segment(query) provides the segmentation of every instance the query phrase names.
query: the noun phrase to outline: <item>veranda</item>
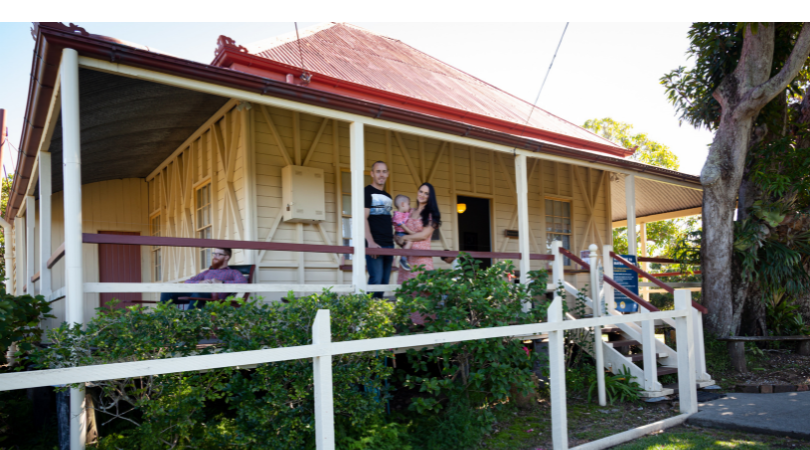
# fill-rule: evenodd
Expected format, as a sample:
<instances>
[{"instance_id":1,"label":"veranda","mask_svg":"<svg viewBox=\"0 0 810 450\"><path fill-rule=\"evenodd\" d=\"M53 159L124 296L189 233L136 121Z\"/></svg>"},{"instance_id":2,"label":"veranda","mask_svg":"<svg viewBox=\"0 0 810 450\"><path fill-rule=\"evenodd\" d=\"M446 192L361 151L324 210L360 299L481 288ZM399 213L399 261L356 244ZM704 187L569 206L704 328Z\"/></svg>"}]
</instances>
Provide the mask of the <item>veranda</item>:
<instances>
[{"instance_id":1,"label":"veranda","mask_svg":"<svg viewBox=\"0 0 810 450\"><path fill-rule=\"evenodd\" d=\"M489 200L490 250L474 253L474 257L519 260L520 281L526 283L529 270L546 267L552 258L545 245L554 240L576 253L590 243L602 245L603 262L612 260L609 245L615 216L610 209L616 188L623 187L627 223L636 223L636 184L665 198L699 196L694 180L616 158L560 149L556 146L438 121L416 127L419 118L386 115L360 102L344 107L310 98L294 86L289 94L270 89L267 81L253 80L259 87L237 87L224 77L241 78L227 70L205 68L206 76L193 75L189 64L169 61L185 70L157 70L167 60L114 46L115 51L126 51L129 62L109 61L85 39L50 31L52 43L37 74L40 85L48 78L53 83L51 92L40 92L41 125L27 130L29 144L10 206L15 224L6 224L6 236L14 236L15 251L7 254L8 291L38 293L55 302L59 322L83 323L108 296L138 295L145 300L166 289L165 283L182 280L205 267L205 249L214 246L237 248L236 262L258 266L257 282L243 289L272 301L289 291L316 292L326 287L338 292L367 292L364 245L362 221L351 220L363 216L362 192L366 170L377 159L393 162L389 191L414 193L421 181L432 181L440 192L440 207L450 215L433 250L418 254L440 257L462 250L456 206L460 195ZM139 154L114 152L115 128L88 127L101 119L92 110L127 112L148 95L181 96L181 101L164 105L169 110L184 102L194 105L158 118L149 108L134 117L118 116L118 122L166 121L184 114L203 116L202 125L175 124L171 140L144 142ZM325 212L329 219L313 224L285 223L279 185L282 166L319 166L329 178ZM644 356L670 367L686 371L700 383L712 383L701 363L680 365L681 356L654 339L652 323L644 319L689 317L680 307L677 312L633 318L612 317L570 326L623 325L628 336L657 350ZM139 274L122 282L103 279L99 251L93 245L111 245L134 256ZM598 285L576 254L556 252L554 281L571 291L584 284ZM657 381L654 361L643 371L605 349L605 366L631 365L649 394L665 392ZM74 448L81 448L82 393L75 389L71 394ZM120 105L112 98L91 94L128 86L132 89ZM703 347L697 319L687 334L697 350ZM171 285L172 292L215 291L217 287ZM569 216L554 213L554 202L568 204ZM612 313L611 288L605 290L607 313ZM376 249L372 253L402 255L407 251ZM535 332L556 331L541 323ZM394 291L396 283L374 289ZM136 58L154 58L151 66Z\"/></svg>"}]
</instances>

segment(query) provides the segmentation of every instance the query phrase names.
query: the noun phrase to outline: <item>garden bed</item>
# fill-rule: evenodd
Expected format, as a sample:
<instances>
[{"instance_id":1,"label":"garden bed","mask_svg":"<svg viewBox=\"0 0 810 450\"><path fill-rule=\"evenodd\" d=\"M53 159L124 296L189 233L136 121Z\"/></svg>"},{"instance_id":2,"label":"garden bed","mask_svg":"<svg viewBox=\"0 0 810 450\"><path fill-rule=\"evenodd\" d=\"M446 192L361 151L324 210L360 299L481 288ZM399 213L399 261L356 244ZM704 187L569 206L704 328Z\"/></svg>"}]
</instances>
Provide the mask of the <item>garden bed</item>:
<instances>
[{"instance_id":1,"label":"garden bed","mask_svg":"<svg viewBox=\"0 0 810 450\"><path fill-rule=\"evenodd\" d=\"M764 350L760 356L749 356L749 371L741 375L730 368L719 373L712 373L713 376L723 388L730 390L737 389L737 386L794 386L794 390L805 389L810 385L810 356L797 355L793 350L781 349L779 350Z\"/></svg>"}]
</instances>

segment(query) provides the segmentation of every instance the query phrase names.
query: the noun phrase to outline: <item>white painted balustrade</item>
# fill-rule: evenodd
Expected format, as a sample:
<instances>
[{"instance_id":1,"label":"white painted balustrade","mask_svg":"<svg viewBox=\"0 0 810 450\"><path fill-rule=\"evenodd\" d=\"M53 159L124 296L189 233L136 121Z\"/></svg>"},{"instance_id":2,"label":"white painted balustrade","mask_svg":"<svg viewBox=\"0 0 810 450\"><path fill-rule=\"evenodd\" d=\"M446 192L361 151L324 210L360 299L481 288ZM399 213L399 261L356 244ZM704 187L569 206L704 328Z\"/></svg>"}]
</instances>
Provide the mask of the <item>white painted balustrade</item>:
<instances>
[{"instance_id":1,"label":"white painted balustrade","mask_svg":"<svg viewBox=\"0 0 810 450\"><path fill-rule=\"evenodd\" d=\"M700 363L696 364L697 347L702 347L702 330L696 329L690 291L676 289L675 310L624 315L603 314L600 297L610 295L609 286L600 295L596 260L598 256L595 245L590 248L592 295L597 301L587 300L594 309L594 318L564 320L562 298L555 295L548 311L548 322L542 323L340 342L332 342L329 311L320 309L313 323L313 344L302 346L100 365L0 374L0 391L66 384L81 384L98 380L156 375L313 358L316 435L317 449L335 449L332 366L332 356L344 354L392 349L415 348L480 339L548 334L553 449L568 449L568 441L565 382L564 331L593 327L595 331L595 347L601 350L601 326L622 326L642 322L640 335L646 336L645 345L655 348L649 341L654 320L673 321L677 332L678 348L682 350L676 353L681 396L681 415L578 447L590 449L604 448L641 436L645 432L677 425L697 410L696 381L699 377ZM560 251L561 242L552 242L553 265L552 286L563 285L569 291L574 288L563 279L563 256ZM84 283L83 290L87 292L122 292L137 287L119 283ZM597 368L600 404L605 404L604 369ZM83 445L80 435L82 423L75 423L71 448L78 449ZM265 289L263 285L251 285L249 291ZM143 292L148 285L133 283ZM198 291L206 285L188 286ZM351 291L351 285L339 290ZM644 386L649 387L645 372Z\"/></svg>"}]
</instances>

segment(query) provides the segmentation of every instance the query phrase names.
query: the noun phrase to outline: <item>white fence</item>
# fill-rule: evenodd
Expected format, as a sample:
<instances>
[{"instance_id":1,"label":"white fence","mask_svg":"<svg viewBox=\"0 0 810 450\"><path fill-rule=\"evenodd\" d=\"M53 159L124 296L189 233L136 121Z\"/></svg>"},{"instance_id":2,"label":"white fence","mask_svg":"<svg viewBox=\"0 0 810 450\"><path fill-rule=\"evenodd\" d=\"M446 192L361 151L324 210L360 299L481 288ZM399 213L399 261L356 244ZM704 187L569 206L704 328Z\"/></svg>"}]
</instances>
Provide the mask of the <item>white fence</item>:
<instances>
[{"instance_id":1,"label":"white fence","mask_svg":"<svg viewBox=\"0 0 810 450\"><path fill-rule=\"evenodd\" d=\"M331 342L329 310L319 310L313 325L313 341L311 345L208 355L13 373L0 375L0 390L12 390L55 385L92 382L96 380L125 378L312 358L314 373L317 449L324 450L335 449L334 433L331 360L333 355L399 348L418 347L490 338L527 336L548 333L553 448L559 450L568 448L566 409L564 345L563 331L639 321L651 323L658 319L674 319L677 334L680 399L681 415L659 422L577 447L581 449L605 448L681 422L697 410L694 364L691 296L689 291L677 290L675 297L675 310L670 311L563 321L562 300L556 295L549 309L549 322L543 323L469 330L340 342Z\"/></svg>"}]
</instances>

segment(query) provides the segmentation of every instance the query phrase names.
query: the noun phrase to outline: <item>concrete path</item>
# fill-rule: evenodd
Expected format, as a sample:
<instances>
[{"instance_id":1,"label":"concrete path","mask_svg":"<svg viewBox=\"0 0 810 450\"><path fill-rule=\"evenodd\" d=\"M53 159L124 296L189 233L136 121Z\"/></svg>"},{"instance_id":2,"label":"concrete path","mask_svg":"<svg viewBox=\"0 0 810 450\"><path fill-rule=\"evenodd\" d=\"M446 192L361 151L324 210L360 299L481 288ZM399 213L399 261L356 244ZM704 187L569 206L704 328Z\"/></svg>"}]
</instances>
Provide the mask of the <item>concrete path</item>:
<instances>
[{"instance_id":1,"label":"concrete path","mask_svg":"<svg viewBox=\"0 0 810 450\"><path fill-rule=\"evenodd\" d=\"M775 435L810 440L810 392L794 392L792 393L766 394L755 394L729 393L727 397L704 403L699 403L699 412L689 418L688 423L692 425L707 427L737 430L761 434Z\"/></svg>"}]
</instances>

